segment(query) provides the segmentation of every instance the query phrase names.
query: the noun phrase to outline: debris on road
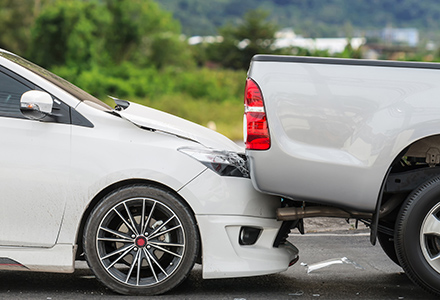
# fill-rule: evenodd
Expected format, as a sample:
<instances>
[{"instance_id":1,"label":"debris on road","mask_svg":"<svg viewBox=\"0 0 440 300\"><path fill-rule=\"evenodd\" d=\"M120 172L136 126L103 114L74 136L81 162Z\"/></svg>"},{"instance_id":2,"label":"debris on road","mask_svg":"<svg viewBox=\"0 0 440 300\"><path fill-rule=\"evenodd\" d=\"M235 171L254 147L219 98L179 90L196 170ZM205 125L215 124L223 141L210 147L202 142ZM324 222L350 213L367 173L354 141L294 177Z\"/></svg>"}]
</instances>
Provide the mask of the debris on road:
<instances>
[{"instance_id":1,"label":"debris on road","mask_svg":"<svg viewBox=\"0 0 440 300\"><path fill-rule=\"evenodd\" d=\"M316 263L309 265L308 264L307 273L310 273L316 270L331 266L331 265L340 264L347 264L352 265L357 269L364 269L364 268L355 262L351 260L346 257L342 257L342 258L335 259L331 259Z\"/></svg>"}]
</instances>

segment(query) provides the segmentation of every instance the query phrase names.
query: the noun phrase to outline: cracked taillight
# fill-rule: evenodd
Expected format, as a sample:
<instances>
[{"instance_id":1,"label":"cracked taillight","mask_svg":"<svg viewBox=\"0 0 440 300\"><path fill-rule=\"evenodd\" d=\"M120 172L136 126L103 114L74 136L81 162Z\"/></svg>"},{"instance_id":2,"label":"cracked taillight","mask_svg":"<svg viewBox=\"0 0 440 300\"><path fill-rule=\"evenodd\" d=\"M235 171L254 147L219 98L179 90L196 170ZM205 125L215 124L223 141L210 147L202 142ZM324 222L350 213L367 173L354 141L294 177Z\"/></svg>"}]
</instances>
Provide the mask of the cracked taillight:
<instances>
[{"instance_id":1,"label":"cracked taillight","mask_svg":"<svg viewBox=\"0 0 440 300\"><path fill-rule=\"evenodd\" d=\"M244 138L246 149L253 150L266 150L270 148L270 139L266 115L264 107L264 103L261 91L257 84L253 80L248 78L246 82L244 105L245 106L244 123Z\"/></svg>"}]
</instances>

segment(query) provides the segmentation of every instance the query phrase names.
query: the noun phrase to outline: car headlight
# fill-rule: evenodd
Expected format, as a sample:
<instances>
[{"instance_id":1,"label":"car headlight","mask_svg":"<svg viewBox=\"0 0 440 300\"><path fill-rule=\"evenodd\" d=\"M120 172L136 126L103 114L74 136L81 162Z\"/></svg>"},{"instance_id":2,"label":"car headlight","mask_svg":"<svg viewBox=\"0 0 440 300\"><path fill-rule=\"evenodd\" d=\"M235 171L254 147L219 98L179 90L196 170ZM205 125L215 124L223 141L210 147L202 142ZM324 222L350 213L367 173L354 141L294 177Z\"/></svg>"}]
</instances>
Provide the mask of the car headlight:
<instances>
[{"instance_id":1,"label":"car headlight","mask_svg":"<svg viewBox=\"0 0 440 300\"><path fill-rule=\"evenodd\" d=\"M186 147L182 147L177 150L195 159L213 171L222 176L228 176L249 178L249 171L247 166L246 157L230 151L223 151L207 149L194 148Z\"/></svg>"}]
</instances>

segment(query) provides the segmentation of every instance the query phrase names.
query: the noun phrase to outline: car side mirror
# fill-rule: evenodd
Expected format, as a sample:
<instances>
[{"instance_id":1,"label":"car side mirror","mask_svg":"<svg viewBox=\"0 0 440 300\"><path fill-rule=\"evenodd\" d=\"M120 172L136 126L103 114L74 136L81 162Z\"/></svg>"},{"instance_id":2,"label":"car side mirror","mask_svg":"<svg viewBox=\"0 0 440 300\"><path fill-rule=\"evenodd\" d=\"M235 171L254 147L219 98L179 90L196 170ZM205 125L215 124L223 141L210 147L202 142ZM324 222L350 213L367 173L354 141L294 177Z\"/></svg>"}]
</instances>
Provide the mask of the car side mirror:
<instances>
[{"instance_id":1,"label":"car side mirror","mask_svg":"<svg viewBox=\"0 0 440 300\"><path fill-rule=\"evenodd\" d=\"M35 120L40 120L47 116L51 114L53 105L53 100L51 96L47 93L42 91L34 90L25 92L21 97L20 102L20 110L24 116L30 119Z\"/></svg>"}]
</instances>

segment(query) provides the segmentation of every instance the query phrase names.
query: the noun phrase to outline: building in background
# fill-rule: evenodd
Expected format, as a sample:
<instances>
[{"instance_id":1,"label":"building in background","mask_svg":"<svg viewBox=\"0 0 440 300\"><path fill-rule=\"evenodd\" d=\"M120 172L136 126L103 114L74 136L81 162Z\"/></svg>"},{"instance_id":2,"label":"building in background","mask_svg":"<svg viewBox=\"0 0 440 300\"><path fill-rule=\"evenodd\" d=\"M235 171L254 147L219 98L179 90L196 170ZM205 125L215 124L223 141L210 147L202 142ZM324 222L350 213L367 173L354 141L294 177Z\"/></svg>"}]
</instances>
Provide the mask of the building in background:
<instances>
[{"instance_id":1,"label":"building in background","mask_svg":"<svg viewBox=\"0 0 440 300\"><path fill-rule=\"evenodd\" d=\"M306 49L312 51L318 50L323 51L327 50L330 55L343 52L347 45L350 43L352 48L356 50L360 47L365 44L366 40L364 37L360 37L348 38L344 37L340 38L305 38L300 35L296 35L292 28L285 28L275 33L276 40L274 44L275 48L284 48L297 47Z\"/></svg>"},{"instance_id":2,"label":"building in background","mask_svg":"<svg viewBox=\"0 0 440 300\"><path fill-rule=\"evenodd\" d=\"M379 43L383 43L389 45L399 45L413 47L417 47L419 43L419 31L414 28L397 28L387 27L380 30L371 30L365 32L365 37L369 40L376 41Z\"/></svg>"}]
</instances>

